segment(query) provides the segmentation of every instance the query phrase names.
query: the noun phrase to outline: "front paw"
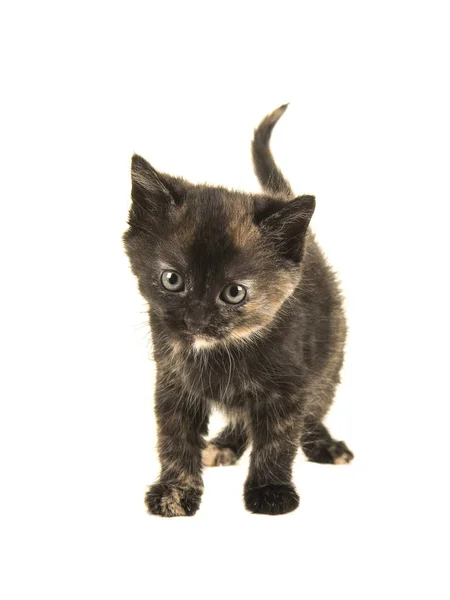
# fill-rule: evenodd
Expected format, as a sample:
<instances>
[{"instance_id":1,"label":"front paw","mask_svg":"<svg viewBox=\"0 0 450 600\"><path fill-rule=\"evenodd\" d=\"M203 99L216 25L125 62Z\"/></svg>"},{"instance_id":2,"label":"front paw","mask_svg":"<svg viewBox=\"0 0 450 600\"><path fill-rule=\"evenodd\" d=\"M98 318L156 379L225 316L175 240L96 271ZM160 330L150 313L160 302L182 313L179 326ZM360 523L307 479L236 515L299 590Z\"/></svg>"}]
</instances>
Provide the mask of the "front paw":
<instances>
[{"instance_id":1,"label":"front paw","mask_svg":"<svg viewBox=\"0 0 450 600\"><path fill-rule=\"evenodd\" d=\"M201 500L201 489L189 487L184 487L175 484L159 482L151 486L145 496L145 503L149 513L165 517L186 516L193 516L199 508Z\"/></svg>"},{"instance_id":2,"label":"front paw","mask_svg":"<svg viewBox=\"0 0 450 600\"><path fill-rule=\"evenodd\" d=\"M273 515L285 514L291 512L297 508L299 504L299 497L293 485L291 484L271 484L260 487L253 487L246 485L244 493L245 507L250 511L254 513Z\"/></svg>"}]
</instances>

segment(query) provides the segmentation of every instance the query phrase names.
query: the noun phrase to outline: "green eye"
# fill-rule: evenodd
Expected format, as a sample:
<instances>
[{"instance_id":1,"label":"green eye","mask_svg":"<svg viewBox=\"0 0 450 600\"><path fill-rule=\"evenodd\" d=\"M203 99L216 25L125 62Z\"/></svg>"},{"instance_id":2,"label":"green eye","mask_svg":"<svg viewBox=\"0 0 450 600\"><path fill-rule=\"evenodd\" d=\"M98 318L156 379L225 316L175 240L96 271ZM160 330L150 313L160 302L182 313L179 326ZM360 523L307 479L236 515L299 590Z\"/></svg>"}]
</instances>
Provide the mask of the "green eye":
<instances>
[{"instance_id":1,"label":"green eye","mask_svg":"<svg viewBox=\"0 0 450 600\"><path fill-rule=\"evenodd\" d=\"M226 286L222 291L220 297L223 301L229 304L238 304L242 302L246 297L247 291L245 287L236 283Z\"/></svg>"},{"instance_id":2,"label":"green eye","mask_svg":"<svg viewBox=\"0 0 450 600\"><path fill-rule=\"evenodd\" d=\"M164 288L169 291L174 292L181 292L184 288L184 280L182 276L178 273L174 271L167 270L162 272L161 279L161 283Z\"/></svg>"}]
</instances>

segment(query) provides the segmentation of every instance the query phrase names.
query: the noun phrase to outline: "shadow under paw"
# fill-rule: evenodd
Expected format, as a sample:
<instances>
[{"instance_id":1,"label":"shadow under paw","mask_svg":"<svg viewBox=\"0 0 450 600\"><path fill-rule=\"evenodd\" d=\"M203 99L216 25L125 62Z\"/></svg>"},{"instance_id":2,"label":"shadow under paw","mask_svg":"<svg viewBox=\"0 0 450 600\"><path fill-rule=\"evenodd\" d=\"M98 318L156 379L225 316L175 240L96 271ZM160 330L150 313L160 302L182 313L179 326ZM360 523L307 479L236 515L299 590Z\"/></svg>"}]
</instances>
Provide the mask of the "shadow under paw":
<instances>
[{"instance_id":1,"label":"shadow under paw","mask_svg":"<svg viewBox=\"0 0 450 600\"><path fill-rule=\"evenodd\" d=\"M245 507L250 511L254 513L273 515L285 514L291 512L297 508L299 504L299 497L293 485L289 484L273 484L260 487L246 487L244 493Z\"/></svg>"},{"instance_id":2,"label":"shadow under paw","mask_svg":"<svg viewBox=\"0 0 450 600\"><path fill-rule=\"evenodd\" d=\"M156 483L151 486L145 496L145 503L150 514L157 515L164 517L189 516L193 516L199 508L201 500L201 490L167 483Z\"/></svg>"}]
</instances>

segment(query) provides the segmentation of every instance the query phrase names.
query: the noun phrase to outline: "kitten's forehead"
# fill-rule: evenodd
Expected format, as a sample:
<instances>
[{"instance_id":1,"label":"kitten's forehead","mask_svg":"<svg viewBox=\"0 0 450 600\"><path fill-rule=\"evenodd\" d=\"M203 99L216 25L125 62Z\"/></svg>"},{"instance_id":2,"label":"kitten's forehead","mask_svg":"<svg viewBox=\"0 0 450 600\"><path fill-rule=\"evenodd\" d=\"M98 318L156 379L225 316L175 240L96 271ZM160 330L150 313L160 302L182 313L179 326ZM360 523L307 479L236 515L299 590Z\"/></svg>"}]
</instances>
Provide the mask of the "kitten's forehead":
<instances>
[{"instance_id":1,"label":"kitten's forehead","mask_svg":"<svg viewBox=\"0 0 450 600\"><path fill-rule=\"evenodd\" d=\"M253 203L250 198L242 194L214 188L200 190L188 197L178 223L176 236L189 263L198 267L202 272L215 271L221 268L225 269L242 257L246 253L250 253L255 251L259 242L259 232L253 221Z\"/></svg>"},{"instance_id":2,"label":"kitten's forehead","mask_svg":"<svg viewBox=\"0 0 450 600\"><path fill-rule=\"evenodd\" d=\"M235 228L243 219L251 222L254 214L254 203L251 197L242 193L220 188L204 187L200 187L187 194L187 198L185 203L187 216L192 225L212 227L222 231L226 228Z\"/></svg>"}]
</instances>

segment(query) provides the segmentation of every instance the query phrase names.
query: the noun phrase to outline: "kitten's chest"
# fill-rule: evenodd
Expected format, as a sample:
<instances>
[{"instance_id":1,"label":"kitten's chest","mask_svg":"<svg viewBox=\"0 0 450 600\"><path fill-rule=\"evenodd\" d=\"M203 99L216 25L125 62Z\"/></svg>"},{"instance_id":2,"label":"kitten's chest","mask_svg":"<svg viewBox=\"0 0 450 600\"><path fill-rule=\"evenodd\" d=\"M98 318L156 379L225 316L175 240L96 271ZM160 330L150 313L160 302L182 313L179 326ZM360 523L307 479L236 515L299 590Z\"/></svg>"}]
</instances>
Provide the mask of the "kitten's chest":
<instances>
[{"instance_id":1,"label":"kitten's chest","mask_svg":"<svg viewBox=\"0 0 450 600\"><path fill-rule=\"evenodd\" d=\"M240 361L232 355L211 356L203 355L195 356L176 366L176 375L184 391L188 394L200 396L216 403L227 405L234 405L243 403L253 385L253 381L250 375L249 368L246 360L241 357Z\"/></svg>"}]
</instances>

